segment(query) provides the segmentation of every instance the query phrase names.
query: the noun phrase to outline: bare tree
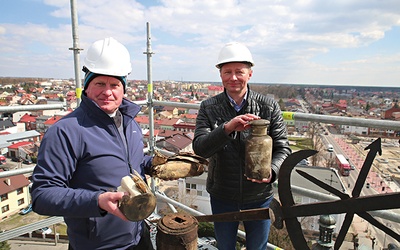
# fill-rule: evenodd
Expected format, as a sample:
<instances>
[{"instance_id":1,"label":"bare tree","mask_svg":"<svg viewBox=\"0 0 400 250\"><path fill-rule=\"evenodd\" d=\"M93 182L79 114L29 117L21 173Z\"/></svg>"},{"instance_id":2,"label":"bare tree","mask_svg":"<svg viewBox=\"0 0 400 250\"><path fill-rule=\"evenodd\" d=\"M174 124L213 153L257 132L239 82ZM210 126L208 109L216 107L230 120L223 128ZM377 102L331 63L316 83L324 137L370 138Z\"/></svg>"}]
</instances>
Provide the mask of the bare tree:
<instances>
[{"instance_id":1,"label":"bare tree","mask_svg":"<svg viewBox=\"0 0 400 250\"><path fill-rule=\"evenodd\" d=\"M311 148L319 152L322 152L324 146L322 142L319 130L320 125L318 124L320 123L311 122L309 123L308 132L309 137L311 140ZM321 153L317 153L311 157L311 162L312 166L317 166L322 165L323 157Z\"/></svg>"}]
</instances>

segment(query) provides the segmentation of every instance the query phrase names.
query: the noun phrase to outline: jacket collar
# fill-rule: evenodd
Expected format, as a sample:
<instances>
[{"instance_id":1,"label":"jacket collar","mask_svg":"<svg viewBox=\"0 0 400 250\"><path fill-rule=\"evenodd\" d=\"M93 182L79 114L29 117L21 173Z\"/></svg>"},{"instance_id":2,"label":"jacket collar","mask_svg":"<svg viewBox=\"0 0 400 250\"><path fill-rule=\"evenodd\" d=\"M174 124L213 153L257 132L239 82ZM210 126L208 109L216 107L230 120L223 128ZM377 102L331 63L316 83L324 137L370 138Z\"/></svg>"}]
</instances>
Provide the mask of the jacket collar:
<instances>
[{"instance_id":1,"label":"jacket collar","mask_svg":"<svg viewBox=\"0 0 400 250\"><path fill-rule=\"evenodd\" d=\"M94 103L91 99L84 95L82 95L82 101L81 105L84 110L89 113L100 117L107 116L109 115L105 113L105 112L98 107L95 102ZM122 114L122 115L127 116L131 118L133 118L138 114L140 110L140 106L124 98L119 108L119 109Z\"/></svg>"}]
</instances>

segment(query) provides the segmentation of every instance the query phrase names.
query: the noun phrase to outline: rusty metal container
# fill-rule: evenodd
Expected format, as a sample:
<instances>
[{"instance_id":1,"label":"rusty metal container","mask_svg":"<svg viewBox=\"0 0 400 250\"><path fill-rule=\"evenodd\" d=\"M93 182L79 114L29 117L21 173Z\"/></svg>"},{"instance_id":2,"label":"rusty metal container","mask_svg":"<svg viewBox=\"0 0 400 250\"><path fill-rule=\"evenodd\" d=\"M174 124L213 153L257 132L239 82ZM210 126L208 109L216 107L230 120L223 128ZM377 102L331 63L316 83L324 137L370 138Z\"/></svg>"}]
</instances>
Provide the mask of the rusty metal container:
<instances>
[{"instance_id":1,"label":"rusty metal container","mask_svg":"<svg viewBox=\"0 0 400 250\"><path fill-rule=\"evenodd\" d=\"M197 250L198 228L198 222L196 218L188 214L182 213L172 213L166 215L158 221L157 228L156 242L157 250Z\"/></svg>"},{"instance_id":2,"label":"rusty metal container","mask_svg":"<svg viewBox=\"0 0 400 250\"><path fill-rule=\"evenodd\" d=\"M258 119L250 122L251 128L251 135L246 139L245 148L245 173L246 177L260 180L266 178L267 180L270 176L271 171L272 151L273 142L271 137L267 134L268 128L270 121L263 119Z\"/></svg>"}]
</instances>

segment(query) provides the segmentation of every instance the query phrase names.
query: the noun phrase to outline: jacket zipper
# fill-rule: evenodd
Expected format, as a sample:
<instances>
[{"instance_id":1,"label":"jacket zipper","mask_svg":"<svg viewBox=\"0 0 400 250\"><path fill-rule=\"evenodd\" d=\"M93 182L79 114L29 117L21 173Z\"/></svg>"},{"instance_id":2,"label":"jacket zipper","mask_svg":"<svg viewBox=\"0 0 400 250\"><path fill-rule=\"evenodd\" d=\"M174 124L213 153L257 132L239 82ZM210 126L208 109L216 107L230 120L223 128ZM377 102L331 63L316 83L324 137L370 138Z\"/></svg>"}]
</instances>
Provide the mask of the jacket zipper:
<instances>
[{"instance_id":1,"label":"jacket zipper","mask_svg":"<svg viewBox=\"0 0 400 250\"><path fill-rule=\"evenodd\" d=\"M128 169L131 174L133 174L133 169L130 161L129 148L128 141L126 141L126 157L128 164L128 168L130 169ZM125 140L127 140L125 132L125 128L123 127L123 132L125 136ZM129 120L131 121L128 121L127 126L128 127L133 120ZM123 126L123 124L121 125ZM122 113L121 114L122 116Z\"/></svg>"},{"instance_id":2,"label":"jacket zipper","mask_svg":"<svg viewBox=\"0 0 400 250\"><path fill-rule=\"evenodd\" d=\"M109 117L112 119L113 125L119 138L119 140L122 144L123 145L123 149L125 149L126 162L128 163L128 172L131 174L133 174L133 171L132 166L130 162L129 151L129 147L128 142L124 143L123 140L123 138L120 133L118 128L115 123L113 118ZM126 139L124 123L123 120L124 122L123 114L121 113L122 122L121 125L123 130L125 141ZM127 125L128 128L128 125L133 121L130 121ZM126 149L125 147L126 144Z\"/></svg>"}]
</instances>

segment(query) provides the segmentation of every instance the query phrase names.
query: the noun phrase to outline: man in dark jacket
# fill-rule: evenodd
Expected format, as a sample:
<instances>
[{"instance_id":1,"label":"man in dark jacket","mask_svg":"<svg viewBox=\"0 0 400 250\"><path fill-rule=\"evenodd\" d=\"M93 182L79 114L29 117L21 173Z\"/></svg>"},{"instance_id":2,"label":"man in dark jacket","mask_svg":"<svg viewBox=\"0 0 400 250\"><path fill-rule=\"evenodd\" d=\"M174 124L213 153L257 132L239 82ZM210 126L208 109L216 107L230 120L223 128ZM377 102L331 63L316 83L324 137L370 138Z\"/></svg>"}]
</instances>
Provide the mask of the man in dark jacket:
<instances>
[{"instance_id":1,"label":"man in dark jacket","mask_svg":"<svg viewBox=\"0 0 400 250\"><path fill-rule=\"evenodd\" d=\"M250 51L241 43L228 43L220 52L217 65L224 88L224 92L202 102L196 122L196 128L193 143L194 152L199 155L208 158L210 162L208 171L207 184L207 190L210 194L211 207L213 214L258 208L268 207L273 197L272 184L277 178L281 164L291 152L287 138L286 127L284 123L279 105L272 99L250 90L248 83L252 75L252 67L254 63ZM270 121L268 133L273 141L271 172L270 177L260 180L250 179L244 176L245 158L245 139L250 135L248 122L261 118ZM270 220L259 220L257 221L245 221L244 225L246 233L246 249L251 250L259 249L266 250L270 226ZM219 222L214 225L218 248L224 250L235 250L238 222Z\"/></svg>"},{"instance_id":2,"label":"man in dark jacket","mask_svg":"<svg viewBox=\"0 0 400 250\"><path fill-rule=\"evenodd\" d=\"M84 93L80 106L48 129L41 143L39 151L37 164L34 170L32 192L33 210L39 214L57 216L63 216L68 227L67 231L70 244L69 249L79 250L98 249L153 249L149 234L143 221L133 222L127 220L118 207L118 203L122 198L124 192L114 192L121 183L121 179L136 171L144 177L145 167L151 167L151 158L144 155L141 129L134 119L140 110L139 106L123 98L125 90L126 78L131 71L130 55L127 49L113 38L106 38L95 42L88 50L85 60L85 68Z\"/></svg>"}]
</instances>

